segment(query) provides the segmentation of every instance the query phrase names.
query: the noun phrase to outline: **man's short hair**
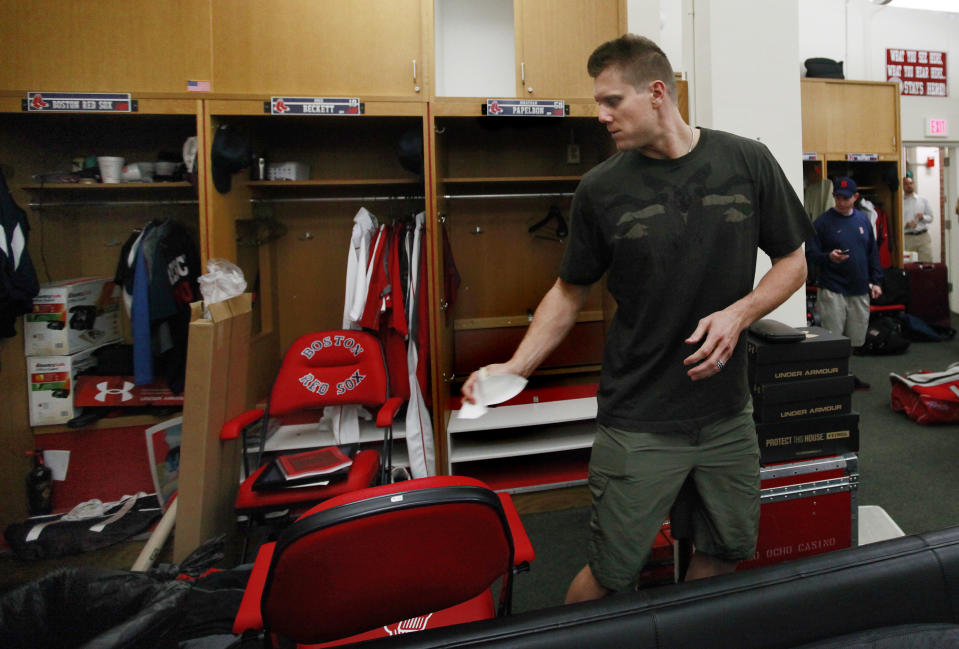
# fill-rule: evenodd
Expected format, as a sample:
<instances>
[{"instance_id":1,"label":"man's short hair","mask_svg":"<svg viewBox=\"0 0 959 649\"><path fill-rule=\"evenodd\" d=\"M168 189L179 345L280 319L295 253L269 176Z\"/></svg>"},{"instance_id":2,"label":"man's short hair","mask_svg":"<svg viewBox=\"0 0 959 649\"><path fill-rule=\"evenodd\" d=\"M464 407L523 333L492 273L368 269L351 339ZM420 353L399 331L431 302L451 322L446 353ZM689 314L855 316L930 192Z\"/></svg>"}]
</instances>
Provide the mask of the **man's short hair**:
<instances>
[{"instance_id":1,"label":"man's short hair","mask_svg":"<svg viewBox=\"0 0 959 649\"><path fill-rule=\"evenodd\" d=\"M607 68L614 66L620 68L624 81L638 90L643 85L659 80L664 83L673 101L678 102L674 72L668 58L656 43L644 37L628 33L618 38L604 43L595 49L588 60L587 69L590 76L595 79Z\"/></svg>"}]
</instances>

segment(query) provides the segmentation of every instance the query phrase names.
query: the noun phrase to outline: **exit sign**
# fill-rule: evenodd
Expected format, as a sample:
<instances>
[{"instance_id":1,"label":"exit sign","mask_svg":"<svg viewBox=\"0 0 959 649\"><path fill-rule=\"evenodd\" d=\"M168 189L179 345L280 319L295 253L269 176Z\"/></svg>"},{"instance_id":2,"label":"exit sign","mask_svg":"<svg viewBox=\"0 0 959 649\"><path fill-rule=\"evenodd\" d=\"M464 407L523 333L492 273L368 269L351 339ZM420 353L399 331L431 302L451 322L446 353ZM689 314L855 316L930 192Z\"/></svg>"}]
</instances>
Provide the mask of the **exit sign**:
<instances>
[{"instance_id":1,"label":"exit sign","mask_svg":"<svg viewBox=\"0 0 959 649\"><path fill-rule=\"evenodd\" d=\"M925 137L948 137L947 121L946 119L932 118L928 118L925 122Z\"/></svg>"}]
</instances>

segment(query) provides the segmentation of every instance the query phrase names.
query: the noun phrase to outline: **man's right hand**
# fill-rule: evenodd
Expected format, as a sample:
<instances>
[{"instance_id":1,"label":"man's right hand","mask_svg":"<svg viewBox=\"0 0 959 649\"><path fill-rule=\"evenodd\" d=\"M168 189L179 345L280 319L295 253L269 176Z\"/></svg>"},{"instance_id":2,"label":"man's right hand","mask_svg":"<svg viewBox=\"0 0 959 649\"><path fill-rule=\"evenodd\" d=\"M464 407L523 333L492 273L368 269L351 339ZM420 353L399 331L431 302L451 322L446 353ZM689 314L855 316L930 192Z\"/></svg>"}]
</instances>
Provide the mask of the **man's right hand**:
<instances>
[{"instance_id":1,"label":"man's right hand","mask_svg":"<svg viewBox=\"0 0 959 649\"><path fill-rule=\"evenodd\" d=\"M477 382L483 377L494 375L513 373L507 363L500 363L485 366L471 373L461 388L461 392L465 401L476 404L474 388Z\"/></svg>"},{"instance_id":2,"label":"man's right hand","mask_svg":"<svg viewBox=\"0 0 959 649\"><path fill-rule=\"evenodd\" d=\"M829 258L831 262L837 264L845 262L849 259L849 253L844 253L838 249L833 249L829 254Z\"/></svg>"}]
</instances>

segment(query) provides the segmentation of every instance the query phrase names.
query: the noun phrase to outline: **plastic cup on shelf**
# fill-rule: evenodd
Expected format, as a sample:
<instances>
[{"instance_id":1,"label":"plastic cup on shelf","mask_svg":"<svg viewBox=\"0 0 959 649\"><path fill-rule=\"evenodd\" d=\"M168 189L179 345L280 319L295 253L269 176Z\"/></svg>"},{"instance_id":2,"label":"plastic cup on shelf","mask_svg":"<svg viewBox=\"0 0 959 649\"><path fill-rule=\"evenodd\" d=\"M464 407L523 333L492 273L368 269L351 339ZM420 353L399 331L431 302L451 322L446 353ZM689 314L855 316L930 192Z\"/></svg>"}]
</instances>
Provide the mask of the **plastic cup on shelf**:
<instances>
[{"instance_id":1,"label":"plastic cup on shelf","mask_svg":"<svg viewBox=\"0 0 959 649\"><path fill-rule=\"evenodd\" d=\"M123 166L125 161L123 157L109 156L97 156L97 162L99 167L102 183L120 183Z\"/></svg>"}]
</instances>

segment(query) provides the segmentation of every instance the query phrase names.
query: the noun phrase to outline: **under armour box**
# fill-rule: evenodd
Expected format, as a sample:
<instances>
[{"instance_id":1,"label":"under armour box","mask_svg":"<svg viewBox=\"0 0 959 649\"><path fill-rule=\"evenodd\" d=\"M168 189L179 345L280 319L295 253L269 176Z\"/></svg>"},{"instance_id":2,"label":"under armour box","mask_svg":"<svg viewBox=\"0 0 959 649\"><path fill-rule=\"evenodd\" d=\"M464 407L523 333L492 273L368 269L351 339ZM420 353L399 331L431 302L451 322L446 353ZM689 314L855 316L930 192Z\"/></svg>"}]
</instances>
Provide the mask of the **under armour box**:
<instances>
[{"instance_id":1,"label":"under armour box","mask_svg":"<svg viewBox=\"0 0 959 649\"><path fill-rule=\"evenodd\" d=\"M85 277L42 285L37 296L33 300L33 310L24 316L24 343L26 356L58 356L69 355L110 342L121 340L122 336L120 320L120 288L108 277Z\"/></svg>"},{"instance_id":2,"label":"under armour box","mask_svg":"<svg viewBox=\"0 0 959 649\"><path fill-rule=\"evenodd\" d=\"M766 423L805 417L840 414L849 412L851 407L851 395L854 390L854 376L847 375L781 383L766 383L754 384L752 392L753 396L754 420Z\"/></svg>"},{"instance_id":3,"label":"under armour box","mask_svg":"<svg viewBox=\"0 0 959 649\"><path fill-rule=\"evenodd\" d=\"M747 332L747 351L749 364L757 366L825 359L833 359L848 358L851 351L851 344L849 338L836 334L817 326L797 327L796 329L805 334L805 338L797 342L784 343L768 341Z\"/></svg>"},{"instance_id":4,"label":"under armour box","mask_svg":"<svg viewBox=\"0 0 959 649\"><path fill-rule=\"evenodd\" d=\"M761 504L759 530L756 553L752 559L742 562L738 569L747 569L851 547L858 546L857 496L858 492L858 455L851 453L842 455L761 467Z\"/></svg>"},{"instance_id":5,"label":"under armour box","mask_svg":"<svg viewBox=\"0 0 959 649\"><path fill-rule=\"evenodd\" d=\"M63 424L74 418L75 414L73 399L76 377L82 371L95 367L97 360L94 352L96 348L92 348L71 355L53 356L34 356L26 358L29 420L31 426Z\"/></svg>"},{"instance_id":6,"label":"under armour box","mask_svg":"<svg viewBox=\"0 0 959 649\"><path fill-rule=\"evenodd\" d=\"M162 378L151 384L135 385L133 376L112 376L85 374L76 377L73 402L76 407L140 407L147 406L170 407L182 407L185 395L173 393Z\"/></svg>"},{"instance_id":7,"label":"under armour box","mask_svg":"<svg viewBox=\"0 0 959 649\"><path fill-rule=\"evenodd\" d=\"M748 363L748 378L750 385L765 384L779 382L797 382L810 379L836 377L849 375L849 355L839 358L824 358L762 364Z\"/></svg>"},{"instance_id":8,"label":"under armour box","mask_svg":"<svg viewBox=\"0 0 959 649\"><path fill-rule=\"evenodd\" d=\"M846 453L858 453L860 440L859 429L859 414L854 411L847 414L828 416L819 416L765 423L757 423L756 428L760 451L760 461L764 464L802 460Z\"/></svg>"}]
</instances>

